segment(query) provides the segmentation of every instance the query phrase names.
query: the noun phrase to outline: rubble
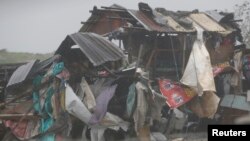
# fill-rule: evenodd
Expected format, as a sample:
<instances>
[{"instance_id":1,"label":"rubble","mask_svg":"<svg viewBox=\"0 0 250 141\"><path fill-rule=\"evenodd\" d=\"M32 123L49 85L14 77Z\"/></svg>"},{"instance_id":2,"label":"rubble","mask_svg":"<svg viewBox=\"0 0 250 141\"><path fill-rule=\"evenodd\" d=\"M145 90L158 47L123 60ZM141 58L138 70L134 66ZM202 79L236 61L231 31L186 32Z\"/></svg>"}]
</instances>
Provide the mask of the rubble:
<instances>
[{"instance_id":1,"label":"rubble","mask_svg":"<svg viewBox=\"0 0 250 141\"><path fill-rule=\"evenodd\" d=\"M10 140L14 138L21 140L43 140L50 141L68 139L78 139L96 141L133 139L143 141L155 140L153 141L166 141L171 133L176 132L186 133L201 126L201 120L209 120L216 124L229 123L234 123L236 119L249 113L249 93L243 90L249 90L250 77L249 72L249 52L245 49L239 29L232 16L224 15L214 11L207 12L191 11L181 11L175 12L160 8L153 9L144 3L139 3L139 10L132 10L116 5L100 9L94 8L91 17L85 22L79 32L67 36L55 52L54 56L44 61L34 60L17 68L10 78L5 89L5 98L1 106L0 118L4 126L9 129L3 140ZM184 140L183 136L174 140ZM237 115L231 115L234 111ZM118 42L119 46L113 43Z\"/></svg>"}]
</instances>

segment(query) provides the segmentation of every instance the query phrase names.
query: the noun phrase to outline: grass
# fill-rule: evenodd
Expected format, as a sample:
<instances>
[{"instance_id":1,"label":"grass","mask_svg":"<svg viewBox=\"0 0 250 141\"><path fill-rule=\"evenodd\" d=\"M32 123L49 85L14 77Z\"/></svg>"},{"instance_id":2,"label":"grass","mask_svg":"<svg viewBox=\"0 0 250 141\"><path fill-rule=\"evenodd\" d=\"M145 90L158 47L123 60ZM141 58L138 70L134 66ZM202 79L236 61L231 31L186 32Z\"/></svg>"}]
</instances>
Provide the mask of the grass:
<instances>
[{"instance_id":1,"label":"grass","mask_svg":"<svg viewBox=\"0 0 250 141\"><path fill-rule=\"evenodd\" d=\"M48 58L52 56L54 54L50 53L46 54L34 53L16 52L9 52L5 50L0 50L0 64L4 64L21 63L28 62L28 61L36 59L41 60L47 59Z\"/></svg>"}]
</instances>

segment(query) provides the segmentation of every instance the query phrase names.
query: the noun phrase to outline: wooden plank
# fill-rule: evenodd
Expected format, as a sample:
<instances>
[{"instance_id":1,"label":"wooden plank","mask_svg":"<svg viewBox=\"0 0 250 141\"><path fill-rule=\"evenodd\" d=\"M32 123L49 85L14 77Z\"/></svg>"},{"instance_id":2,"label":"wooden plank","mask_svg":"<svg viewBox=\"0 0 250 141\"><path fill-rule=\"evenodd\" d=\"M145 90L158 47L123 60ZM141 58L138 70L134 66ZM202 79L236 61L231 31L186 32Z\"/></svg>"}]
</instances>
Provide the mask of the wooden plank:
<instances>
[{"instance_id":1,"label":"wooden plank","mask_svg":"<svg viewBox=\"0 0 250 141\"><path fill-rule=\"evenodd\" d=\"M250 90L248 90L247 93L247 101L250 102Z\"/></svg>"}]
</instances>

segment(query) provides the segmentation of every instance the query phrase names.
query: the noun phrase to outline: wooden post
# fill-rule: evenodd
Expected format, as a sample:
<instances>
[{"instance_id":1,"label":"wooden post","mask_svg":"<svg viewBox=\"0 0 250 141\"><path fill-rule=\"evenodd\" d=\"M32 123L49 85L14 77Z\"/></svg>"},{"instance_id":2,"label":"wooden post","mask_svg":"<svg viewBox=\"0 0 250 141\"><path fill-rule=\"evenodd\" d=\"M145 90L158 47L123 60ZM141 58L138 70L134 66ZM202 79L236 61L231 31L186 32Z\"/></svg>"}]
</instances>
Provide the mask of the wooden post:
<instances>
[{"instance_id":1,"label":"wooden post","mask_svg":"<svg viewBox=\"0 0 250 141\"><path fill-rule=\"evenodd\" d=\"M132 49L133 51L132 46L132 36L129 32L128 39L128 59L129 63L132 63L133 59L132 61Z\"/></svg>"}]
</instances>

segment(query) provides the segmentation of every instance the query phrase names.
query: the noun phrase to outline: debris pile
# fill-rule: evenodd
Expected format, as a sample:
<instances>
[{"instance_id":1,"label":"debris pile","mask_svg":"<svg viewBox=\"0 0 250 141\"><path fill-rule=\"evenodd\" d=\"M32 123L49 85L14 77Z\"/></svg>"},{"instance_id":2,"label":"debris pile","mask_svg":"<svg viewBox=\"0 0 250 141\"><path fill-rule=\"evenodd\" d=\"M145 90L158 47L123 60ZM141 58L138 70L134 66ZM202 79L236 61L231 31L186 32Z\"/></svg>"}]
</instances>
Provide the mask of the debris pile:
<instances>
[{"instance_id":1,"label":"debris pile","mask_svg":"<svg viewBox=\"0 0 250 141\"><path fill-rule=\"evenodd\" d=\"M141 141L167 141L167 135L173 132L186 132L204 125L206 121L221 124L234 123L237 118L248 114L250 105L249 101L250 63L249 53L242 41L242 36L232 13L219 13L215 11L200 12L196 10L190 12L184 11L173 12L162 8L153 9L144 3L139 3L139 10L132 10L116 5L100 9L94 8L91 16L84 24L79 32L67 36L56 51L54 56L44 61L35 60L21 66L14 72L9 80L5 90L5 99L1 106L0 118L4 125L10 131L5 135L4 140L10 140L14 138L21 140L37 139L47 141L61 140L69 138L95 141L114 140L123 140L135 138Z\"/></svg>"}]
</instances>

